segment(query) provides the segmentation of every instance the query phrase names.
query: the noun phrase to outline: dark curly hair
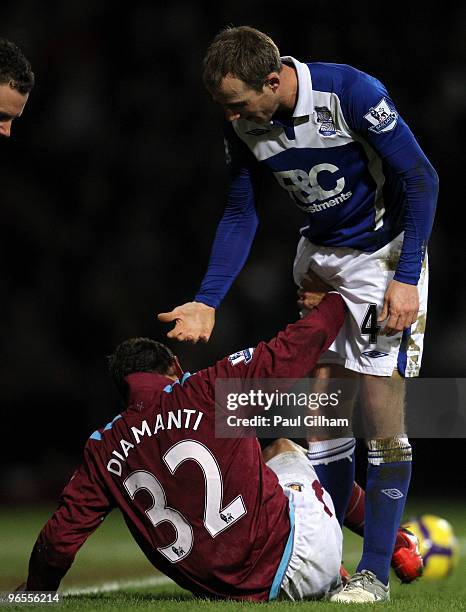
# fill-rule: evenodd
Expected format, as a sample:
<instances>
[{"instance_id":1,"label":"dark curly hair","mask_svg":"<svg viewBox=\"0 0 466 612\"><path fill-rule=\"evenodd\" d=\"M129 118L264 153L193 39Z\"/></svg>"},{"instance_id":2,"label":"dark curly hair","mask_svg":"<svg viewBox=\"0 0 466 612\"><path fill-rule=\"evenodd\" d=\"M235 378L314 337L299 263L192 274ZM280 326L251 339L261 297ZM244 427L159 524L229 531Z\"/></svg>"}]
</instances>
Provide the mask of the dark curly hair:
<instances>
[{"instance_id":1,"label":"dark curly hair","mask_svg":"<svg viewBox=\"0 0 466 612\"><path fill-rule=\"evenodd\" d=\"M170 349L163 344L148 338L138 337L126 340L119 344L112 355L108 356L108 366L109 372L113 380L124 399L127 399L127 385L124 379L130 374L136 372L153 372L161 374L166 374L175 360L175 356Z\"/></svg>"},{"instance_id":2,"label":"dark curly hair","mask_svg":"<svg viewBox=\"0 0 466 612\"><path fill-rule=\"evenodd\" d=\"M33 89L35 78L29 62L15 43L0 37L0 84L10 84L11 87L24 95L28 93Z\"/></svg>"}]
</instances>

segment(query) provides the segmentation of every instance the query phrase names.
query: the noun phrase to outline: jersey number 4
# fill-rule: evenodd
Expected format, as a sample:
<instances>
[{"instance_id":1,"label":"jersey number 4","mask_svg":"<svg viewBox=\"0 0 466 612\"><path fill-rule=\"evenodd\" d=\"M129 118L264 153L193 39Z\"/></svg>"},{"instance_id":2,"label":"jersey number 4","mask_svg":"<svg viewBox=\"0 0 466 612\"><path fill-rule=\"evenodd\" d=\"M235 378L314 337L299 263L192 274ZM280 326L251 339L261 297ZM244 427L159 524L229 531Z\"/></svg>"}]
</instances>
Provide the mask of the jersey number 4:
<instances>
[{"instance_id":1,"label":"jersey number 4","mask_svg":"<svg viewBox=\"0 0 466 612\"><path fill-rule=\"evenodd\" d=\"M370 344L376 344L378 334L381 328L378 324L377 317L377 308L376 304L369 304L360 329L362 335L369 335L369 340Z\"/></svg>"},{"instance_id":2,"label":"jersey number 4","mask_svg":"<svg viewBox=\"0 0 466 612\"><path fill-rule=\"evenodd\" d=\"M197 441L189 440L183 440L170 448L165 454L163 459L172 476L184 461L195 461L203 472L205 483L205 503L203 523L210 536L214 538L223 531L229 528L247 512L241 494L223 508L223 481L219 466L212 452L205 446ZM164 489L156 476L146 470L138 470L125 479L124 485L132 500L138 491L145 490L151 495L153 502L151 507L146 510L146 514L154 527L163 522L168 522L172 524L177 534L174 542L167 546L156 549L172 563L180 561L190 554L193 544L193 530L191 525L178 510L168 506Z\"/></svg>"}]
</instances>

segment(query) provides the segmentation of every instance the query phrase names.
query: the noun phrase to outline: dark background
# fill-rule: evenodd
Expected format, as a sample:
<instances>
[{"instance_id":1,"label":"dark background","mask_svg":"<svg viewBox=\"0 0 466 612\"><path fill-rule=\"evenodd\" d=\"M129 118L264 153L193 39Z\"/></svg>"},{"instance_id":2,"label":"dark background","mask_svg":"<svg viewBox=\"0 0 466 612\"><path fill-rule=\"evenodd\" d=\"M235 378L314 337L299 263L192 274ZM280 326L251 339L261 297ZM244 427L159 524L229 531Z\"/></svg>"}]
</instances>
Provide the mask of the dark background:
<instances>
[{"instance_id":1,"label":"dark background","mask_svg":"<svg viewBox=\"0 0 466 612\"><path fill-rule=\"evenodd\" d=\"M0 35L17 42L31 62L38 81L22 118L14 123L11 140L0 140L2 215L0 275L3 292L0 323L1 353L0 374L2 417L1 499L15 503L55 497L79 459L83 444L91 432L111 419L121 408L107 375L105 356L124 338L142 334L163 340L165 331L154 315L192 299L204 273L217 222L222 214L226 186L220 112L210 101L201 84L200 65L205 50L217 31L226 25L251 25L270 33L282 52L303 60L348 63L381 79L439 174L441 187L437 216L430 244L431 268L430 307L422 377L465 377L466 327L464 268L464 166L462 133L465 124L464 17L460 3L445 3L435 11L423 3L334 3L321 1L213 3L174 0L170 2L136 1L117 9L114 2L16 0L2 3ZM261 223L248 263L220 309L213 338L205 347L171 343L187 369L194 371L229 353L269 338L297 315L291 271L299 228L305 220L284 191L270 180L260 209ZM416 440L412 493L465 494L459 470L451 469L455 458L463 463L464 441Z\"/></svg>"}]
</instances>

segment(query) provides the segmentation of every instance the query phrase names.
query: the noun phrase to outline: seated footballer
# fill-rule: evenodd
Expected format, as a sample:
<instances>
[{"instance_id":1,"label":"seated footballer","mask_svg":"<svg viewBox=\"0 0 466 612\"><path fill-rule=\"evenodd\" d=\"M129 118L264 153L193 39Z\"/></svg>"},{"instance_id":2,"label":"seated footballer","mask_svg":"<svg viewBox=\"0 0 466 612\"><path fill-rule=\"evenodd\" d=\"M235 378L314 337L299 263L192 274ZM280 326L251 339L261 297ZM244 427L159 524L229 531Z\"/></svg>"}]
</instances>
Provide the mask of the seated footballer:
<instances>
[{"instance_id":1,"label":"seated footballer","mask_svg":"<svg viewBox=\"0 0 466 612\"><path fill-rule=\"evenodd\" d=\"M329 494L323 490L303 450L288 439L277 440L265 449L266 464L257 438L219 439L215 437L215 378L304 378L335 338L345 318L345 305L339 293L329 293L309 314L289 326L269 342L260 342L243 360L226 358L192 375L183 372L175 355L165 345L146 338L134 338L121 343L109 360L110 373L124 397L126 407L112 422L94 432L85 445L84 459L61 494L59 507L40 532L31 554L26 590L56 591L81 546L114 507L120 508L130 532L150 562L160 571L197 596L266 602L281 596L292 600L322 597L340 587L342 535ZM286 485L301 482L301 491Z\"/></svg>"},{"instance_id":2,"label":"seated footballer","mask_svg":"<svg viewBox=\"0 0 466 612\"><path fill-rule=\"evenodd\" d=\"M183 373L177 358L164 344L145 338L134 338L121 343L109 359L109 371L124 399L125 409L104 427L92 433L84 449L84 459L61 494L59 507L41 530L31 554L27 581L18 589L34 591L55 591L74 560L76 553L112 509L119 508L134 539L154 567L197 596L260 602L280 598L295 600L325 597L341 588L340 568L342 549L342 534L330 495L322 487L303 449L289 439L276 439L262 451L257 438L215 438L215 382L217 378L300 378L306 375L335 338L345 318L345 306L340 294L323 292L303 304L313 310L269 341L230 356L195 374ZM420 558L410 536L400 530L392 563L396 571L406 566L406 559L416 568ZM364 525L364 493L356 484L345 524L361 535ZM403 581L411 581L415 575L398 574Z\"/></svg>"}]
</instances>

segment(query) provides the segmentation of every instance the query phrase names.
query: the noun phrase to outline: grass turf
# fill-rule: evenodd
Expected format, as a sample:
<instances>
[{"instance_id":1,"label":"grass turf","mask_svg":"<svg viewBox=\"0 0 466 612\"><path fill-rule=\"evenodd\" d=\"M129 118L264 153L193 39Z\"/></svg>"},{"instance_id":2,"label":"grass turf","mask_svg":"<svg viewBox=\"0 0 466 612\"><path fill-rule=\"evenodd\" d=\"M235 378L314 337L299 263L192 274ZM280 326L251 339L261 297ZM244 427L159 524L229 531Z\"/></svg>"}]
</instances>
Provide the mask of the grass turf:
<instances>
[{"instance_id":1,"label":"grass turf","mask_svg":"<svg viewBox=\"0 0 466 612\"><path fill-rule=\"evenodd\" d=\"M115 511L107 519L102 527L92 536L79 553L73 566L61 585L61 590L79 593L67 595L61 604L41 606L61 610L157 610L170 612L192 610L211 612L226 612L257 608L257 604L198 600L157 574L133 541L121 519L119 513ZM442 500L412 501L405 516L429 512L445 517L452 523L460 543L461 555L459 565L450 577L439 582L422 579L411 585L400 585L394 576L391 581L392 602L378 605L396 611L463 610L466 599L466 516L464 505L456 501ZM26 577L28 556L40 528L53 509L25 510L21 508L0 511L0 591L11 591ZM319 610L341 610L341 605L321 602L294 603L290 602L273 602L261 605L260 609L269 609L273 612L280 610L291 610L298 606ZM345 529L345 565L350 572L354 570L360 555L362 540ZM24 609L28 604L9 604L4 609L13 610ZM359 605L357 609L370 606Z\"/></svg>"}]
</instances>

